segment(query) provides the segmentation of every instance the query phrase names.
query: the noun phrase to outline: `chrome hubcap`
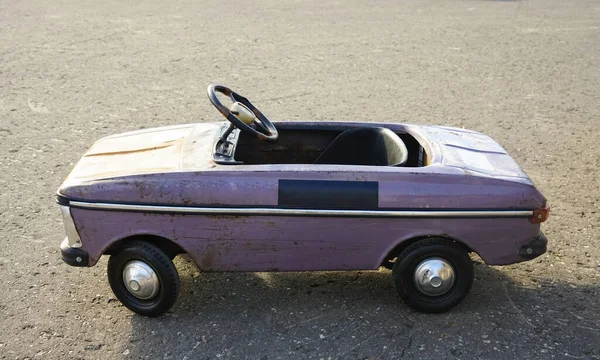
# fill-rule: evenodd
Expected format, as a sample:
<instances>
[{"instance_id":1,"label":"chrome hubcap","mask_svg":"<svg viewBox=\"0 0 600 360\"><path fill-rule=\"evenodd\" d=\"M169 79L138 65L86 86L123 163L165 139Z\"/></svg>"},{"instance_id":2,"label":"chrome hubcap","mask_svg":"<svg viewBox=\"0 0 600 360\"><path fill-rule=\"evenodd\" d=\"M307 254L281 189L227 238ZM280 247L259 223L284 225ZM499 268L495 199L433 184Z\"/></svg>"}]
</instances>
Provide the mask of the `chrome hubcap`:
<instances>
[{"instance_id":1,"label":"chrome hubcap","mask_svg":"<svg viewBox=\"0 0 600 360\"><path fill-rule=\"evenodd\" d=\"M136 297L143 300L151 299L157 295L160 287L160 283L154 270L147 264L141 261L135 260L126 264L123 273L123 280L126 287L129 292Z\"/></svg>"},{"instance_id":2,"label":"chrome hubcap","mask_svg":"<svg viewBox=\"0 0 600 360\"><path fill-rule=\"evenodd\" d=\"M429 296L438 296L448 292L454 283L455 279L455 273L453 267L446 261L440 258L429 258L418 264L414 274L414 281L417 289L422 293Z\"/></svg>"}]
</instances>

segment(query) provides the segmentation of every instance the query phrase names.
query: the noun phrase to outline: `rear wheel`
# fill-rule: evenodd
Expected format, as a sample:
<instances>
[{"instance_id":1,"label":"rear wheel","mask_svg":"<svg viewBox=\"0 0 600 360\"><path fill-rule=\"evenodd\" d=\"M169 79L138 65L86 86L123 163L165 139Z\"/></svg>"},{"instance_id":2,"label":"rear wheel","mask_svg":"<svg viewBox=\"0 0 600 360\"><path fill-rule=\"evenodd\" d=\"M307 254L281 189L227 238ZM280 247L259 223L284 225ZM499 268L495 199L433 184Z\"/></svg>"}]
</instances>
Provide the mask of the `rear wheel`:
<instances>
[{"instance_id":1,"label":"rear wheel","mask_svg":"<svg viewBox=\"0 0 600 360\"><path fill-rule=\"evenodd\" d=\"M110 257L107 270L109 282L114 294L124 306L138 314L151 317L161 315L170 309L176 301L179 291L179 277L176 269L169 256L157 247L144 241L135 241L125 246L119 253Z\"/></svg>"},{"instance_id":2,"label":"rear wheel","mask_svg":"<svg viewBox=\"0 0 600 360\"><path fill-rule=\"evenodd\" d=\"M401 298L408 305L414 309L422 312L435 313L447 311L459 304L469 292L473 282L474 275L472 262L467 252L462 246L450 240L442 238L429 238L415 243L406 248L397 258L393 267L393 279Z\"/></svg>"}]
</instances>

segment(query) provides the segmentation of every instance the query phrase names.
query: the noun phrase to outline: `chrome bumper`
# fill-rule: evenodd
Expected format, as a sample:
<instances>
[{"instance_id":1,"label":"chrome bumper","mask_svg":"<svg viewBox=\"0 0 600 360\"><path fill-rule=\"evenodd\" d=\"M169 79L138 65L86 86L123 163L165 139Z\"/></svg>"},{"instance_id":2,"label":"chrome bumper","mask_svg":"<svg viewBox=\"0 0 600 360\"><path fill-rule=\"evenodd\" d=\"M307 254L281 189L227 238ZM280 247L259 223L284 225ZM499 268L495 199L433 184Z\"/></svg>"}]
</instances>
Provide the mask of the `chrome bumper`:
<instances>
[{"instance_id":1,"label":"chrome bumper","mask_svg":"<svg viewBox=\"0 0 600 360\"><path fill-rule=\"evenodd\" d=\"M82 246L82 242L80 238L73 219L71 215L70 207L66 205L60 205L64 225L69 247L74 248L78 248Z\"/></svg>"},{"instance_id":2,"label":"chrome bumper","mask_svg":"<svg viewBox=\"0 0 600 360\"><path fill-rule=\"evenodd\" d=\"M86 251L80 248L83 245L71 214L70 207L66 205L60 205L65 231L67 236L62 242L60 246L62 260L69 265L74 266L89 266L89 257Z\"/></svg>"}]
</instances>

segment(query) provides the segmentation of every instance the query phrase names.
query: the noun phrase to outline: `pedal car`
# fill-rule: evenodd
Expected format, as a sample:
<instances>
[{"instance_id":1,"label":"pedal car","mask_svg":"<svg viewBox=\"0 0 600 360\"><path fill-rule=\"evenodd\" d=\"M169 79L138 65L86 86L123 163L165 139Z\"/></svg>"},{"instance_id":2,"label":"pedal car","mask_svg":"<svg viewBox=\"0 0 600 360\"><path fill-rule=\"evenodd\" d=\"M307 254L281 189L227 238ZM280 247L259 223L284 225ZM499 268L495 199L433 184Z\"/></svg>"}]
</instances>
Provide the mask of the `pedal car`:
<instances>
[{"instance_id":1,"label":"pedal car","mask_svg":"<svg viewBox=\"0 0 600 360\"><path fill-rule=\"evenodd\" d=\"M62 260L72 266L94 266L102 255L110 255L107 278L116 297L129 309L145 316L157 316L169 310L179 294L179 276L171 260L178 254L188 254L201 271L232 272L374 270L382 266L392 269L392 278L404 303L421 312L444 312L462 302L473 283L473 266L469 253L476 253L489 265L505 265L530 260L546 252L547 240L539 228L550 214L544 197L508 153L489 137L473 131L445 127L387 123L332 122L320 121L271 122L245 98L223 86L209 85L207 97L228 122L200 123L141 130L102 138L87 150L57 192L67 236L61 245ZM220 101L230 97L232 105L226 108Z\"/></svg>"}]
</instances>

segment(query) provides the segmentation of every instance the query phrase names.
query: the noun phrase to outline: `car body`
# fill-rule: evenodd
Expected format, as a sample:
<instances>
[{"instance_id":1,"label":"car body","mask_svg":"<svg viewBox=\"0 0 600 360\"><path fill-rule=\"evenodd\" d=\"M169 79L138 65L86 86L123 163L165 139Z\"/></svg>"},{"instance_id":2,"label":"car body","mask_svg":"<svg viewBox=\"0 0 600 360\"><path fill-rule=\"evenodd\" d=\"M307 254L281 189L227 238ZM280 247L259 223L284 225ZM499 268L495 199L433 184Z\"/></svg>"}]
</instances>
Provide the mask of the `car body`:
<instances>
[{"instance_id":1,"label":"car body","mask_svg":"<svg viewBox=\"0 0 600 360\"><path fill-rule=\"evenodd\" d=\"M247 136L238 129L231 129L223 122L189 124L142 130L107 137L97 141L79 161L58 191L58 202L61 207L68 237L61 246L63 260L73 266L93 266L104 254L115 255L128 239L148 239L171 257L181 253L189 254L201 271L249 271L375 270L382 266L391 267L398 254L416 241L432 237L452 240L469 252L475 252L489 265L506 265L532 259L544 253L547 241L539 225L547 218L547 201L530 179L500 145L486 135L464 129L391 123L381 123L292 121L273 123L279 131L279 138L275 143ZM405 166L385 166L314 164L314 159L343 132L358 128L385 128L397 134L407 146L408 158Z\"/></svg>"}]
</instances>

